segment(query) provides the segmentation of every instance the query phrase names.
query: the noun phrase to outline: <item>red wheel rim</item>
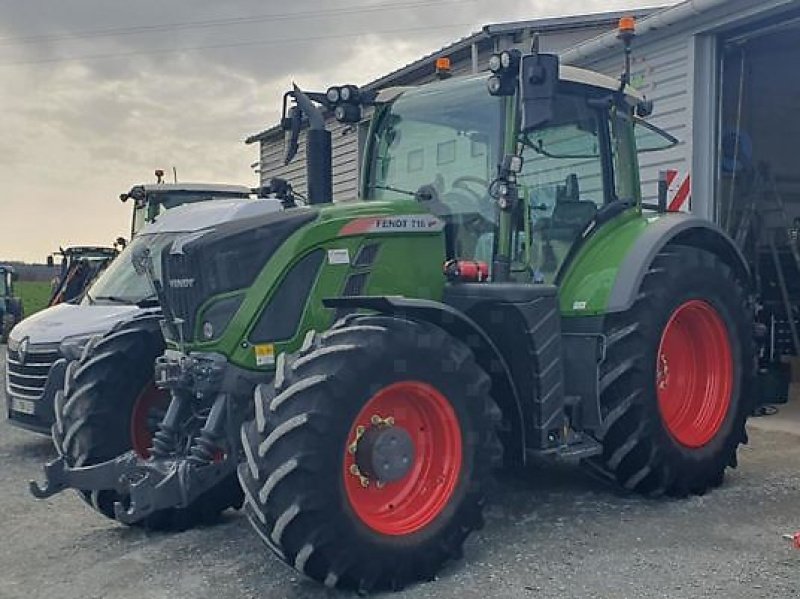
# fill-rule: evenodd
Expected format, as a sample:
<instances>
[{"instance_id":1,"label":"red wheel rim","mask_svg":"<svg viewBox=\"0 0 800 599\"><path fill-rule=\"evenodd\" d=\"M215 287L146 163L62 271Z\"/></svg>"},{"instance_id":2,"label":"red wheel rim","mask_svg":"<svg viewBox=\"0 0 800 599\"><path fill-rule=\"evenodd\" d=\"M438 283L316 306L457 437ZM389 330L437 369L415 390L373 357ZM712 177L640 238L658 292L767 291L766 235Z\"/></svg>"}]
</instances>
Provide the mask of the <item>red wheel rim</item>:
<instances>
[{"instance_id":1,"label":"red wheel rim","mask_svg":"<svg viewBox=\"0 0 800 599\"><path fill-rule=\"evenodd\" d=\"M149 459L153 438L153 429L151 421L155 413L166 411L169 401L169 395L151 383L142 392L134 404L131 418L130 431L132 446L138 455L145 459Z\"/></svg>"},{"instance_id":2,"label":"red wheel rim","mask_svg":"<svg viewBox=\"0 0 800 599\"><path fill-rule=\"evenodd\" d=\"M688 448L699 448L711 441L719 431L730 408L734 370L730 341L725 324L716 309L703 300L690 300L679 306L673 313L663 331L658 351L656 369L656 380L659 409L664 423L668 431L677 442Z\"/></svg>"},{"instance_id":3,"label":"red wheel rim","mask_svg":"<svg viewBox=\"0 0 800 599\"><path fill-rule=\"evenodd\" d=\"M358 414L349 433L345 453L343 473L346 493L351 507L362 522L379 533L396 536L412 534L428 526L447 506L457 486L462 466L462 437L458 418L446 397L429 384L415 381L403 381L384 387L371 398ZM409 434L414 446L414 462L404 477L381 487L373 480L365 487L360 476L352 471L357 463L352 449L358 438L359 427L368 428L373 425L373 416L393 420L392 426L401 427Z\"/></svg>"}]
</instances>

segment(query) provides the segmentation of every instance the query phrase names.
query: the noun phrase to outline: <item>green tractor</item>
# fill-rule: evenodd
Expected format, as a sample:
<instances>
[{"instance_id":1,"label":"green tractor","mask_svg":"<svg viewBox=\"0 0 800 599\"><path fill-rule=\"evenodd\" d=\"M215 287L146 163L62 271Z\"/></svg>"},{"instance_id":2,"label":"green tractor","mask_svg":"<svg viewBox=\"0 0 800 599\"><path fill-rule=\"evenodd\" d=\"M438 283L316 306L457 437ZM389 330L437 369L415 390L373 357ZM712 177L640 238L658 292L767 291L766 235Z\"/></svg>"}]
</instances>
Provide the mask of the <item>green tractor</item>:
<instances>
[{"instance_id":1,"label":"green tractor","mask_svg":"<svg viewBox=\"0 0 800 599\"><path fill-rule=\"evenodd\" d=\"M5 343L12 328L23 319L24 315L23 306L21 298L15 296L14 283L16 282L18 275L12 266L0 264L0 342Z\"/></svg>"},{"instance_id":2,"label":"green tractor","mask_svg":"<svg viewBox=\"0 0 800 599\"><path fill-rule=\"evenodd\" d=\"M124 203L131 199L133 206L131 228L131 239L135 236L142 227L149 223L154 222L157 217L172 208L182 205L206 201L210 199L241 198L249 198L253 192L250 188L238 185L195 183L167 183L163 181L164 171L160 169L155 169L156 183L135 185L128 192L120 194L119 199Z\"/></svg>"},{"instance_id":3,"label":"green tractor","mask_svg":"<svg viewBox=\"0 0 800 599\"><path fill-rule=\"evenodd\" d=\"M129 355L156 357L156 349L142 351L159 326L150 321L129 323L87 346L80 361L71 365L53 434L62 456L46 466L47 485L30 487L39 498L75 487L103 514L129 524L186 527L242 503L255 530L277 557L318 582L364 591L392 589L435 576L444 563L461 555L463 542L480 526L493 468L503 461L519 465L543 457L576 461L625 489L650 496L701 494L719 485L745 439L745 420L751 408L754 355L748 269L734 244L712 222L667 210L664 189L654 205L643 205L636 147L652 148L655 130L639 118L650 108L626 82L559 64L557 56L508 50L492 57L488 93L484 77L455 78L416 88L369 91L346 85L323 93L287 92L282 123L291 133L290 160L305 126L310 205L218 225L206 233L178 240L156 257L140 252L134 262L160 295L167 349L154 363ZM359 122L364 105L374 107L359 202L331 205L331 140L322 111L344 122ZM172 397L165 411L152 412L144 391L153 381ZM108 426L119 431L119 456L99 443ZM123 450L150 434L148 455ZM138 372L135 385L118 382L122 373ZM116 411L97 409L104 402L116 402Z\"/></svg>"}]
</instances>

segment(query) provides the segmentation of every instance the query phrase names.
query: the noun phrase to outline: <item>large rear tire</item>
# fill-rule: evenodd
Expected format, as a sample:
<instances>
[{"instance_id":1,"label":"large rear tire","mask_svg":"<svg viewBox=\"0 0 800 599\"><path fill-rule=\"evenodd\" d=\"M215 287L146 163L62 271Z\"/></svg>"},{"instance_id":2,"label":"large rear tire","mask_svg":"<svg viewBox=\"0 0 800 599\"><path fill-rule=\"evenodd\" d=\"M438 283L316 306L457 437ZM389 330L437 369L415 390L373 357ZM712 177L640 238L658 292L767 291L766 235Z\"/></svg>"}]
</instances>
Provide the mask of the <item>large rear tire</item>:
<instances>
[{"instance_id":1,"label":"large rear tire","mask_svg":"<svg viewBox=\"0 0 800 599\"><path fill-rule=\"evenodd\" d=\"M466 536L482 525L482 511L492 466L500 460L501 449L494 430L500 413L489 394L490 380L463 343L430 324L379 316L350 316L322 335L311 332L299 353L279 358L275 384L256 388L256 420L243 425L242 436L247 462L239 466L240 480L245 491L245 511L260 537L285 562L322 584L366 591L401 588L416 580L432 578L446 561L460 556Z\"/></svg>"},{"instance_id":2,"label":"large rear tire","mask_svg":"<svg viewBox=\"0 0 800 599\"><path fill-rule=\"evenodd\" d=\"M609 316L606 322L607 354L601 369L601 404L604 420L602 456L588 463L628 490L657 496L664 494L681 497L691 494L702 494L722 483L727 466L735 467L737 447L747 441L745 422L753 407L752 380L755 362L751 320L744 281L739 280L731 268L713 254L697 248L670 245L656 257L642 283L636 303L626 312Z\"/></svg>"},{"instance_id":3,"label":"large rear tire","mask_svg":"<svg viewBox=\"0 0 800 599\"><path fill-rule=\"evenodd\" d=\"M145 459L149 458L153 433L168 404L168 396L153 385L154 361L165 350L157 316L145 315L123 323L104 336L93 340L86 347L80 360L71 362L67 368L65 390L56 394L55 403L56 420L51 433L57 448L72 467L88 466L112 459L132 449ZM236 476L232 475L185 508L157 511L139 523L150 529L182 530L198 524L214 521L228 507L241 507L242 497ZM119 501L126 505L128 499L111 490L80 492L81 497L93 508L106 517L114 519L114 502Z\"/></svg>"}]
</instances>

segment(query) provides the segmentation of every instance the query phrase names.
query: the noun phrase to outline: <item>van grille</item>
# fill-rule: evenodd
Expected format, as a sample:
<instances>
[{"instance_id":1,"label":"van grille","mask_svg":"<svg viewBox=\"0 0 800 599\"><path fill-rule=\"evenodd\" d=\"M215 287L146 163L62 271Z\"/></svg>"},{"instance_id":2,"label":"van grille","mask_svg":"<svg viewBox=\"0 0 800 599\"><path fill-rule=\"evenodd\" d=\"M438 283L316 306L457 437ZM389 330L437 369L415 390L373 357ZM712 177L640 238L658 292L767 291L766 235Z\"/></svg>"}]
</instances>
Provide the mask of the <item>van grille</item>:
<instances>
[{"instance_id":1,"label":"van grille","mask_svg":"<svg viewBox=\"0 0 800 599\"><path fill-rule=\"evenodd\" d=\"M7 352L7 390L10 395L27 400L37 400L42 397L50 369L57 360L61 357L57 346L49 345L29 345L23 361L18 350L9 348Z\"/></svg>"}]
</instances>

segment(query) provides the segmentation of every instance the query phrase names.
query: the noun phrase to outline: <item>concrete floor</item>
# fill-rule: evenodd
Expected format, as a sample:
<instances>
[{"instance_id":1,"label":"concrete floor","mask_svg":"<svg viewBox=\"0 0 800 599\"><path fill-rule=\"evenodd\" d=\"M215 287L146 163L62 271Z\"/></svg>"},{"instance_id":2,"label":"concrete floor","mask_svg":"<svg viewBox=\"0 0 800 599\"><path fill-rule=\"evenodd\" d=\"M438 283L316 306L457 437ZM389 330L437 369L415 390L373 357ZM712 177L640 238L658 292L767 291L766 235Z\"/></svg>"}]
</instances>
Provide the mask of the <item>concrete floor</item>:
<instances>
[{"instance_id":1,"label":"concrete floor","mask_svg":"<svg viewBox=\"0 0 800 599\"><path fill-rule=\"evenodd\" d=\"M790 389L790 399L788 403L775 406L778 411L776 415L755 418L751 419L750 426L761 430L775 432L783 432L800 435L800 383L793 383Z\"/></svg>"},{"instance_id":2,"label":"concrete floor","mask_svg":"<svg viewBox=\"0 0 800 599\"><path fill-rule=\"evenodd\" d=\"M585 476L574 467L546 465L517 476L504 475L487 511L487 527L467 541L465 559L448 567L435 582L415 586L395 596L399 599L418 597L471 599L504 598L588 599L665 598L786 599L800 596L800 552L791 548L781 535L800 528L800 400L773 416L751 421L751 443L740 451L740 468L729 473L724 487L706 496L682 500L650 500L623 494ZM41 463L54 455L49 439L14 429L4 419L0 426L0 599L83 599L240 598L295 599L352 596L327 591L297 575L268 553L240 513L230 513L220 525L168 535L127 528L97 516L71 492L37 502L27 494L27 480L39 476Z\"/></svg>"}]
</instances>

